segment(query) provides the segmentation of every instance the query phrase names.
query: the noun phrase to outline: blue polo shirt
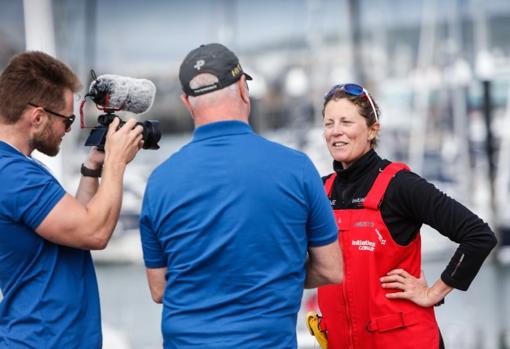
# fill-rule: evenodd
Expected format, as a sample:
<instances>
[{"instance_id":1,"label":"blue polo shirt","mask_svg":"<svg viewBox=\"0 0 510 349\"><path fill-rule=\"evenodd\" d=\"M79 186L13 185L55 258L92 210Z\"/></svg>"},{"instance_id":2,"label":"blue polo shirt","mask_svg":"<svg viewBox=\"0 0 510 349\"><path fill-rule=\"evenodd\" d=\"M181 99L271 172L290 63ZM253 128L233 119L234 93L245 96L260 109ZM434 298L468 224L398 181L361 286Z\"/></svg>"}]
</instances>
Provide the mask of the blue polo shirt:
<instances>
[{"instance_id":1,"label":"blue polo shirt","mask_svg":"<svg viewBox=\"0 0 510 349\"><path fill-rule=\"evenodd\" d=\"M296 348L296 318L300 305L304 285L307 248L333 243L337 237L337 227L319 175L310 160L302 153L269 141L255 134L247 123L236 121L224 121L201 126L195 130L192 141L155 169L149 179L144 197L141 218L141 236L146 268L168 267L163 303L162 328L165 348Z\"/></svg>"},{"instance_id":2,"label":"blue polo shirt","mask_svg":"<svg viewBox=\"0 0 510 349\"><path fill-rule=\"evenodd\" d=\"M49 242L38 235L35 230L66 193L54 177L41 165L9 145L0 141L0 288L4 296L0 303L0 348L100 348L102 343L98 292L96 278L90 252L62 246Z\"/></svg>"}]
</instances>

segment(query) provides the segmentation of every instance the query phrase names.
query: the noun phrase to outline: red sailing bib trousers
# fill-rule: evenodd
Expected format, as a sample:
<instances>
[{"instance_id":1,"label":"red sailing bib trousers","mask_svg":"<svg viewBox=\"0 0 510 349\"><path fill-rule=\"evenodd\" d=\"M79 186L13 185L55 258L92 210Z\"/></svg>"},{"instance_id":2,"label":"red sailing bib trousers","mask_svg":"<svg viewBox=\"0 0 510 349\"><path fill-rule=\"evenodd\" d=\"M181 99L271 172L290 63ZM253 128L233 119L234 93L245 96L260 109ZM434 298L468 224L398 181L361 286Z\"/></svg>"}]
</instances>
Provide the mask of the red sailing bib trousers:
<instances>
[{"instance_id":1,"label":"red sailing bib trousers","mask_svg":"<svg viewBox=\"0 0 510 349\"><path fill-rule=\"evenodd\" d=\"M433 307L423 308L408 300L389 300L384 294L401 290L383 289L379 279L393 269L400 268L419 278L421 269L421 242L420 233L408 246L402 246L393 241L391 234L383 221L379 207L390 181L397 172L408 168L405 164L391 163L379 174L363 203L363 207L359 209L334 210L339 230L339 242L344 256L344 280L341 284L324 286L318 289L318 301L322 315L321 328L327 330L328 349L437 349L439 345L439 329L436 321ZM325 189L329 197L336 173L325 182Z\"/></svg>"}]
</instances>

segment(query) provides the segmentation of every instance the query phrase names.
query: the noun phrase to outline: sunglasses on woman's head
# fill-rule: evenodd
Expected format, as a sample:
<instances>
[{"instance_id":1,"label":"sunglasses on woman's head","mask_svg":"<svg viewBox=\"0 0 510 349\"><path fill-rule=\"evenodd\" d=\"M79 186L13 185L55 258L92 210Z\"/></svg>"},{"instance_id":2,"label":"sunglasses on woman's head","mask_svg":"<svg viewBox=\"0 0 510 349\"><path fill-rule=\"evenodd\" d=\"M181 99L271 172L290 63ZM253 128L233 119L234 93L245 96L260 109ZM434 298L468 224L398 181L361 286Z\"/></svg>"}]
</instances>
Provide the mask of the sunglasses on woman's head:
<instances>
[{"instance_id":1,"label":"sunglasses on woman's head","mask_svg":"<svg viewBox=\"0 0 510 349\"><path fill-rule=\"evenodd\" d=\"M377 123L379 121L379 117L374 104L367 90L360 85L352 83L348 83L346 84L337 84L332 87L324 96L324 100L327 101L335 94L337 90L340 90L351 96L366 96L371 106Z\"/></svg>"}]
</instances>

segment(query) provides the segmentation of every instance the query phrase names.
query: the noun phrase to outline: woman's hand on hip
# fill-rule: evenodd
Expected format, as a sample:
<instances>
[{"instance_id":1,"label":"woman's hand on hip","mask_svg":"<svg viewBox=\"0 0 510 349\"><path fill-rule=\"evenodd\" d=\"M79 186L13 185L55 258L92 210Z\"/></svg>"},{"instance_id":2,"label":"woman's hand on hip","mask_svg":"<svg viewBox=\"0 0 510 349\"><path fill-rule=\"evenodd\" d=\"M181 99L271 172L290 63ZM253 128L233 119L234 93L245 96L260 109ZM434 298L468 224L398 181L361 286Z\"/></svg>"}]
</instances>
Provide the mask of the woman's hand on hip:
<instances>
[{"instance_id":1,"label":"woman's hand on hip","mask_svg":"<svg viewBox=\"0 0 510 349\"><path fill-rule=\"evenodd\" d=\"M439 292L434 292L433 287L429 288L423 272L422 270L418 279L403 269L394 269L387 273L388 274L380 279L383 288L388 289L400 290L401 291L387 293L386 296L389 299L407 299L422 307L431 307L440 301L445 297Z\"/></svg>"}]
</instances>

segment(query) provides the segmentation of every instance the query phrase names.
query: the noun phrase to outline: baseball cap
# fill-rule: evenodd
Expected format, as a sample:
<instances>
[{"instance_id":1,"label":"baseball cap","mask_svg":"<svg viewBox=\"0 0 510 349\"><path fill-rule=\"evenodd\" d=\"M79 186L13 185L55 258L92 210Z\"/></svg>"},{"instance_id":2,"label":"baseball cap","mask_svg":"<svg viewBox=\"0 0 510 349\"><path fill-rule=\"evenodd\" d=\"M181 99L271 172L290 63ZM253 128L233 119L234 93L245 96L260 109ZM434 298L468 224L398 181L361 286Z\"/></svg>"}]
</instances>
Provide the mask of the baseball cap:
<instances>
[{"instance_id":1,"label":"baseball cap","mask_svg":"<svg viewBox=\"0 0 510 349\"><path fill-rule=\"evenodd\" d=\"M197 96L218 90L237 82L244 73L247 80L252 80L251 76L243 72L237 56L224 45L217 43L211 43L200 46L192 51L186 56L181 64L179 72L179 77L183 91L186 95ZM203 73L210 73L218 78L218 82L210 85L203 86L193 89L190 86L190 81L196 76Z\"/></svg>"}]
</instances>

